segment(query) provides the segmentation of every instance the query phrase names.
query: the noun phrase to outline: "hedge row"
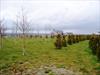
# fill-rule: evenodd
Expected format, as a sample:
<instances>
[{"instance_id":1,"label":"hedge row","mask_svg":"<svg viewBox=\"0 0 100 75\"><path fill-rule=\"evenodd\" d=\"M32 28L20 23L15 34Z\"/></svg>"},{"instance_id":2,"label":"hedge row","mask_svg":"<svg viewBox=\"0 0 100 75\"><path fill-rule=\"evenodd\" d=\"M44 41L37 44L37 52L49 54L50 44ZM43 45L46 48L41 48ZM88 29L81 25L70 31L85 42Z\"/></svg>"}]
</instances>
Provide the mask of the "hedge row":
<instances>
[{"instance_id":1,"label":"hedge row","mask_svg":"<svg viewBox=\"0 0 100 75\"><path fill-rule=\"evenodd\" d=\"M93 54L97 56L98 60L100 60L100 35L92 35L89 41L89 47L92 51Z\"/></svg>"},{"instance_id":2,"label":"hedge row","mask_svg":"<svg viewBox=\"0 0 100 75\"><path fill-rule=\"evenodd\" d=\"M55 44L56 48L61 49L63 47L67 47L67 44L71 45L75 43L77 43L81 41L83 41L89 39L89 36L85 35L67 35L59 34L56 36L56 40ZM66 41L66 37L68 37L67 39Z\"/></svg>"},{"instance_id":3,"label":"hedge row","mask_svg":"<svg viewBox=\"0 0 100 75\"><path fill-rule=\"evenodd\" d=\"M75 43L77 43L81 41L88 40L89 39L89 35L68 35L68 44L71 45Z\"/></svg>"}]
</instances>

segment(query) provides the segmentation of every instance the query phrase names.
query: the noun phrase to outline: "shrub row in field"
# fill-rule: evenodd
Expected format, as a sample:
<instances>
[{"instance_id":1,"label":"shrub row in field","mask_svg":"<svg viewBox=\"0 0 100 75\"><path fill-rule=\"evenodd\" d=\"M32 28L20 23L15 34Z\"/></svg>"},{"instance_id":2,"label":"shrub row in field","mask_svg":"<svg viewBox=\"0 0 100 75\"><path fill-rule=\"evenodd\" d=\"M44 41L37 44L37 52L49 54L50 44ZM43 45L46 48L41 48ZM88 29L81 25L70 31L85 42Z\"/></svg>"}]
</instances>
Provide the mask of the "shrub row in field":
<instances>
[{"instance_id":1,"label":"shrub row in field","mask_svg":"<svg viewBox=\"0 0 100 75\"><path fill-rule=\"evenodd\" d=\"M66 36L64 35L59 34L56 36L56 40L55 45L57 49L61 49L63 47L67 47L67 45Z\"/></svg>"},{"instance_id":2,"label":"shrub row in field","mask_svg":"<svg viewBox=\"0 0 100 75\"><path fill-rule=\"evenodd\" d=\"M89 41L89 47L92 51L93 54L97 56L98 60L100 60L100 35L92 35Z\"/></svg>"},{"instance_id":3,"label":"shrub row in field","mask_svg":"<svg viewBox=\"0 0 100 75\"><path fill-rule=\"evenodd\" d=\"M72 35L67 35L68 39L66 41L66 35L60 34L59 34L56 36L56 40L55 44L56 48L60 49L64 46L65 48L67 45L67 44L71 45L75 43L79 43L77 42L83 41L89 39L89 36L85 35L76 35L70 34Z\"/></svg>"},{"instance_id":4,"label":"shrub row in field","mask_svg":"<svg viewBox=\"0 0 100 75\"><path fill-rule=\"evenodd\" d=\"M81 41L87 40L89 38L85 35L69 35L68 38L68 44L71 45L75 43L77 43Z\"/></svg>"}]
</instances>

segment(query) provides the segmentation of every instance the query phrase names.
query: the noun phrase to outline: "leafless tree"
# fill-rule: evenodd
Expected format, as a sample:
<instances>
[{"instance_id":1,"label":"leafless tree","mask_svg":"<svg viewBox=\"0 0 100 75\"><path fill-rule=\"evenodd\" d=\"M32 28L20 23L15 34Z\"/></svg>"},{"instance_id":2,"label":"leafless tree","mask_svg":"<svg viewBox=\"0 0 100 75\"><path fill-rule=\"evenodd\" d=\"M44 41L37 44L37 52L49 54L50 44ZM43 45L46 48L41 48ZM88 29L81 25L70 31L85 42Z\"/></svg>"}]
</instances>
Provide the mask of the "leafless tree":
<instances>
[{"instance_id":1,"label":"leafless tree","mask_svg":"<svg viewBox=\"0 0 100 75\"><path fill-rule=\"evenodd\" d=\"M22 34L21 35L22 43L22 49L23 47L22 51L22 55L26 55L25 54L26 43L25 45L27 36L29 34L30 26L30 24L29 24L27 16L23 9L22 8L21 15L20 14L17 18L16 27L18 31L18 33ZM17 31L16 30L16 32L17 32Z\"/></svg>"},{"instance_id":2,"label":"leafless tree","mask_svg":"<svg viewBox=\"0 0 100 75\"><path fill-rule=\"evenodd\" d=\"M4 24L3 21L5 20L0 20L0 49L3 48L3 38L5 34L6 29L7 29Z\"/></svg>"},{"instance_id":3,"label":"leafless tree","mask_svg":"<svg viewBox=\"0 0 100 75\"><path fill-rule=\"evenodd\" d=\"M19 33L18 32L19 28L18 30L19 22L19 16L17 14L16 17L15 21L13 21L14 26L12 26L12 34L14 34L17 39Z\"/></svg>"}]
</instances>

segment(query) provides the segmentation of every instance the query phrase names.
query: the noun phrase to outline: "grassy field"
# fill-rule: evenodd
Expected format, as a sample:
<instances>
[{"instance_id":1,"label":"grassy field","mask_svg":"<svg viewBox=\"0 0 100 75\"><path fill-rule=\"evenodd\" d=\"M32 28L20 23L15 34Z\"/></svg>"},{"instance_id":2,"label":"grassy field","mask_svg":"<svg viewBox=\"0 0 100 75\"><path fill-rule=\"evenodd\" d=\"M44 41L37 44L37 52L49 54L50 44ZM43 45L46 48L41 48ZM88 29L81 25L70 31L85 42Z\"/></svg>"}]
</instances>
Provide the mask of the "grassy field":
<instances>
[{"instance_id":1,"label":"grassy field","mask_svg":"<svg viewBox=\"0 0 100 75\"><path fill-rule=\"evenodd\" d=\"M55 39L48 38L48 39L41 38L37 38L27 39L25 44L26 44L25 54L23 57L22 52L22 43L21 39L10 38L6 38L4 41L4 48L0 50L0 70L3 69L9 68L9 67L13 65L13 63L18 63L23 62L21 63L30 62L27 65L27 67L31 68L33 67L37 68L41 66L42 65L56 65L58 67L63 67L71 69L75 71L76 70L81 70L87 72L91 72L93 68L94 69L98 64L97 59L96 57L92 55L91 51L88 47L88 41L82 41L82 42L71 45L68 45L68 47L64 47L60 50L55 48L54 43Z\"/></svg>"}]
</instances>

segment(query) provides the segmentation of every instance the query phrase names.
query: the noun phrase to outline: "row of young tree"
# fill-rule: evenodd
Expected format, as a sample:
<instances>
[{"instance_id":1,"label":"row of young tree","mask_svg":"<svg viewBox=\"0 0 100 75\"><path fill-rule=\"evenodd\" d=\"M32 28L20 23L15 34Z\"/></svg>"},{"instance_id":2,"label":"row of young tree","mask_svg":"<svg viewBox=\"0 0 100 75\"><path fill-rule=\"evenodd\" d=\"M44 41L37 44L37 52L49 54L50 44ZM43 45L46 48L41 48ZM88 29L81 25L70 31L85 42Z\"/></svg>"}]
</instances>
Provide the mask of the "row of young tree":
<instances>
[{"instance_id":1,"label":"row of young tree","mask_svg":"<svg viewBox=\"0 0 100 75\"><path fill-rule=\"evenodd\" d=\"M34 31L31 22L32 24L32 19L31 21L27 14L27 10L26 12L25 9L21 8L23 9L20 11L21 12L16 15L18 16L14 15L16 16L15 20L13 20L13 25L11 29L10 30L12 30L12 34L16 34L13 36L16 36L16 38L21 38L22 42L22 55L25 55L26 42L25 44L27 38L30 37L38 37L42 38L42 35L41 35L37 33L38 34L34 36L29 34L31 33L29 32L33 32ZM4 48L3 47L3 41L6 34L6 31L10 31L8 30L10 29L4 26L6 26L4 18L2 21L0 17L0 49ZM53 35L51 34L52 39L53 37ZM46 37L47 38L48 38L47 34ZM51 26L50 29L52 30Z\"/></svg>"},{"instance_id":2,"label":"row of young tree","mask_svg":"<svg viewBox=\"0 0 100 75\"><path fill-rule=\"evenodd\" d=\"M100 35L92 35L90 38L89 43L89 47L92 51L93 54L97 56L97 57L100 62Z\"/></svg>"},{"instance_id":3,"label":"row of young tree","mask_svg":"<svg viewBox=\"0 0 100 75\"><path fill-rule=\"evenodd\" d=\"M29 32L31 27L30 28L30 23L26 14L24 10L22 9L21 13L16 16L16 20L14 22L13 20L14 26L14 30L13 28L14 31L12 32L16 32L13 34L16 34L17 37L17 34L21 33L19 34L21 34L20 37L22 40L22 55L25 55L25 46L26 48L25 42L27 37L26 37L28 33ZM0 17L0 49L3 49L3 41L6 34L6 32L8 29L9 28L5 27L6 25L5 24L5 20L3 19L2 21ZM16 40L15 39L15 41L16 41Z\"/></svg>"},{"instance_id":4,"label":"row of young tree","mask_svg":"<svg viewBox=\"0 0 100 75\"><path fill-rule=\"evenodd\" d=\"M100 35L76 35L70 34L72 35L66 35L58 34L56 37L55 47L58 49L61 49L63 47L67 47L67 45L72 45L72 44L80 42L80 41L89 40L89 47L92 51L93 54L97 56L97 57L100 62ZM67 41L66 39L67 37Z\"/></svg>"},{"instance_id":5,"label":"row of young tree","mask_svg":"<svg viewBox=\"0 0 100 75\"><path fill-rule=\"evenodd\" d=\"M89 39L88 35L69 35L68 38L68 44L71 45L75 43L77 43L81 41L88 40Z\"/></svg>"},{"instance_id":6,"label":"row of young tree","mask_svg":"<svg viewBox=\"0 0 100 75\"><path fill-rule=\"evenodd\" d=\"M89 39L89 35L75 35L71 34L69 35L59 34L56 36L56 40L55 44L56 48L60 49L64 46L65 47L67 47L67 45L71 45L75 43L77 43L81 41L88 40ZM66 39L67 39L67 40L66 41Z\"/></svg>"}]
</instances>

